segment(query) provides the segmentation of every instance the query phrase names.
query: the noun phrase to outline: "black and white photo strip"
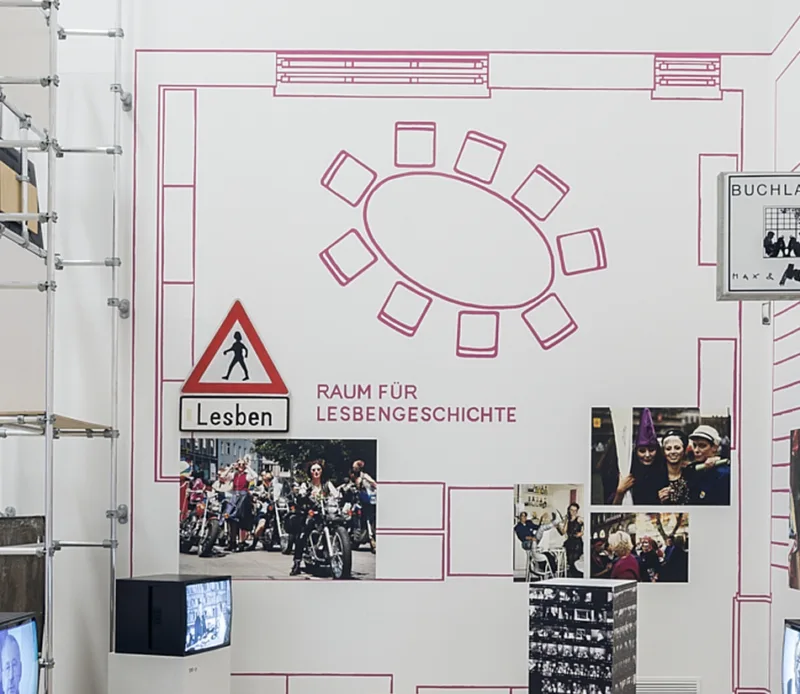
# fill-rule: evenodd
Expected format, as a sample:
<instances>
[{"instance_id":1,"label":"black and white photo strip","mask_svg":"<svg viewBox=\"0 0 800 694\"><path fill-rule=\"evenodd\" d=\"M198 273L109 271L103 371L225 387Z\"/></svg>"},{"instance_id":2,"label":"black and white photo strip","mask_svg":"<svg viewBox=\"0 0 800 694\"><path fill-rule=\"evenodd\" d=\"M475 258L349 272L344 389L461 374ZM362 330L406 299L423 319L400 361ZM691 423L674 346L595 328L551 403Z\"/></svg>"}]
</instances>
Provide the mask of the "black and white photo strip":
<instances>
[{"instance_id":1,"label":"black and white photo strip","mask_svg":"<svg viewBox=\"0 0 800 694\"><path fill-rule=\"evenodd\" d=\"M180 569L181 573L268 579L372 580L376 572L377 444L375 440L192 438L181 440L180 527Z\"/></svg>"},{"instance_id":2,"label":"black and white photo strip","mask_svg":"<svg viewBox=\"0 0 800 694\"><path fill-rule=\"evenodd\" d=\"M593 505L675 506L729 506L731 502L731 418L729 413L718 415L701 413L698 408L664 408L652 407L615 409L600 407L591 409L591 500Z\"/></svg>"},{"instance_id":3,"label":"black and white photo strip","mask_svg":"<svg viewBox=\"0 0 800 694\"><path fill-rule=\"evenodd\" d=\"M633 580L640 583L689 583L689 513L591 513L590 573L592 578L608 578L620 580Z\"/></svg>"},{"instance_id":4,"label":"black and white photo strip","mask_svg":"<svg viewBox=\"0 0 800 694\"><path fill-rule=\"evenodd\" d=\"M529 585L529 694L634 694L636 672L637 582L601 579L574 581L563 579Z\"/></svg>"},{"instance_id":5,"label":"black and white photo strip","mask_svg":"<svg viewBox=\"0 0 800 694\"><path fill-rule=\"evenodd\" d=\"M584 501L584 485L556 484L519 484L514 486L513 542L513 573L515 582L534 582L558 577L580 578L584 577L584 523L581 511Z\"/></svg>"}]
</instances>

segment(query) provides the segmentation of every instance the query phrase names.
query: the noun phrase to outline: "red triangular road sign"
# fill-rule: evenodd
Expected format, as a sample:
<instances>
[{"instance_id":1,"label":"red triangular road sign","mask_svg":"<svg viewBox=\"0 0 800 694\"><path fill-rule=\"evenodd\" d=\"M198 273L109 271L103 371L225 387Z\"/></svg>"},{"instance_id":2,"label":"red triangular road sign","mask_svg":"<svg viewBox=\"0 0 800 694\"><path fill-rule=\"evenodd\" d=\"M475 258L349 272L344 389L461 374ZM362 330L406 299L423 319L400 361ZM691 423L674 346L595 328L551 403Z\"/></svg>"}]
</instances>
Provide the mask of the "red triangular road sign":
<instances>
[{"instance_id":1,"label":"red triangular road sign","mask_svg":"<svg viewBox=\"0 0 800 694\"><path fill-rule=\"evenodd\" d=\"M227 394L288 395L288 390L240 301L236 300L229 312L181 389L182 394ZM210 381L202 380L214 359L219 353L231 331L238 322L244 337L258 361L265 371L269 381L225 381L220 374Z\"/></svg>"}]
</instances>

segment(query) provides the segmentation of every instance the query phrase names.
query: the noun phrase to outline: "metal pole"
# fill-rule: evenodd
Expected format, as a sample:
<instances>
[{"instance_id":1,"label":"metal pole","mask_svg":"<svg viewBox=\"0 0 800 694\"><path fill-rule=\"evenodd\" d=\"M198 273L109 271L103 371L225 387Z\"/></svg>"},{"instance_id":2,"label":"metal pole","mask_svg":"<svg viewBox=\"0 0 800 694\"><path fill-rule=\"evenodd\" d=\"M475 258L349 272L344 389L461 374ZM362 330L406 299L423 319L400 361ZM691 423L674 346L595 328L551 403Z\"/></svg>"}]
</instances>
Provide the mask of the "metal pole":
<instances>
[{"instance_id":1,"label":"metal pole","mask_svg":"<svg viewBox=\"0 0 800 694\"><path fill-rule=\"evenodd\" d=\"M42 436L44 429L40 428L36 430L32 429L25 429L0 427L0 438L5 438L17 436L34 436L38 437Z\"/></svg>"},{"instance_id":2,"label":"metal pole","mask_svg":"<svg viewBox=\"0 0 800 694\"><path fill-rule=\"evenodd\" d=\"M59 32L59 37L63 40L67 39L70 36L93 37L105 37L114 38L118 37L119 29L100 30L96 29L82 30L69 30L62 27Z\"/></svg>"},{"instance_id":3,"label":"metal pole","mask_svg":"<svg viewBox=\"0 0 800 694\"><path fill-rule=\"evenodd\" d=\"M107 259L97 261L89 260L58 260L56 265L63 267L111 267L118 266L121 264L118 258L105 258Z\"/></svg>"},{"instance_id":4,"label":"metal pole","mask_svg":"<svg viewBox=\"0 0 800 694\"><path fill-rule=\"evenodd\" d=\"M116 513L118 506L118 462L119 454L118 437L114 436L110 439L109 510L109 535L111 548L109 554L109 648L112 653L115 649L115 624L117 563L116 550L118 543L118 519ZM122 0L116 0L114 72L114 80L112 88L113 110L113 129L112 140L114 148L121 154L120 132L121 108L120 95L113 91L115 85L121 85L122 77L122 39L124 35L122 30L123 10ZM117 432L119 428L119 330L120 312L113 306L111 322L112 337L111 372L111 429ZM118 258L119 212L120 174L119 158L115 156L112 160L113 181L111 235L111 258ZM111 298L119 300L119 272L116 264L111 264Z\"/></svg>"},{"instance_id":5,"label":"metal pole","mask_svg":"<svg viewBox=\"0 0 800 694\"><path fill-rule=\"evenodd\" d=\"M46 142L24 139L18 140L4 140L0 141L0 149L13 149L22 150L23 156L27 156L27 151L32 149L44 151L48 146ZM21 124L20 126L22 130L26 130L25 125ZM25 175L24 169L21 175Z\"/></svg>"},{"instance_id":6,"label":"metal pole","mask_svg":"<svg viewBox=\"0 0 800 694\"><path fill-rule=\"evenodd\" d=\"M44 423L44 417L41 415L0 415L0 424L15 424L19 425L30 424L42 426Z\"/></svg>"},{"instance_id":7,"label":"metal pole","mask_svg":"<svg viewBox=\"0 0 800 694\"><path fill-rule=\"evenodd\" d=\"M45 436L44 508L45 512L45 619L42 652L43 678L43 694L53 694L54 641L54 554L55 550L53 534L54 508L54 423L55 417L54 406L55 328L56 218L54 214L56 203L56 173L57 147L49 147L47 154L47 211L48 217L46 245L46 275L48 286L46 299ZM58 4L52 3L49 7L48 19L49 39L49 75L56 75L58 70ZM48 86L49 106L49 138L57 144L57 84L52 80Z\"/></svg>"},{"instance_id":8,"label":"metal pole","mask_svg":"<svg viewBox=\"0 0 800 694\"><path fill-rule=\"evenodd\" d=\"M97 154L118 155L122 154L122 148L118 145L106 147L101 146L83 147L79 147L59 148L58 152L61 157L64 154Z\"/></svg>"},{"instance_id":9,"label":"metal pole","mask_svg":"<svg viewBox=\"0 0 800 694\"><path fill-rule=\"evenodd\" d=\"M25 247L22 237L8 230L4 225L0 224L0 237L4 237L23 247ZM27 245L26 250L43 259L46 257L46 252L35 246Z\"/></svg>"},{"instance_id":10,"label":"metal pole","mask_svg":"<svg viewBox=\"0 0 800 694\"><path fill-rule=\"evenodd\" d=\"M40 544L34 545L23 545L0 547L0 556L34 556L41 555L45 552L44 545Z\"/></svg>"},{"instance_id":11,"label":"metal pole","mask_svg":"<svg viewBox=\"0 0 800 694\"><path fill-rule=\"evenodd\" d=\"M21 147L21 164L20 177L22 198L22 202L20 212L29 213L28 203L29 205L29 172L28 151L27 147ZM30 242L30 236L28 222L21 223L22 236L25 248ZM20 133L27 139L28 132L26 127L27 121L20 120Z\"/></svg>"},{"instance_id":12,"label":"metal pole","mask_svg":"<svg viewBox=\"0 0 800 694\"><path fill-rule=\"evenodd\" d=\"M3 105L18 118L20 122L25 121L28 129L36 135L40 140L45 141L47 138L46 134L34 124L31 121L30 116L23 111L8 100L2 89L0 89L0 105Z\"/></svg>"},{"instance_id":13,"label":"metal pole","mask_svg":"<svg viewBox=\"0 0 800 694\"><path fill-rule=\"evenodd\" d=\"M94 542L70 541L56 541L56 545L59 549L62 548L96 548L105 549L110 548L110 544L108 541Z\"/></svg>"},{"instance_id":14,"label":"metal pole","mask_svg":"<svg viewBox=\"0 0 800 694\"><path fill-rule=\"evenodd\" d=\"M40 291L44 289L44 283L38 282L10 281L6 282L0 282L0 290L38 290Z\"/></svg>"},{"instance_id":15,"label":"metal pole","mask_svg":"<svg viewBox=\"0 0 800 694\"><path fill-rule=\"evenodd\" d=\"M47 9L50 3L42 0L0 0L0 8L6 7L7 8L24 8L43 9Z\"/></svg>"}]
</instances>

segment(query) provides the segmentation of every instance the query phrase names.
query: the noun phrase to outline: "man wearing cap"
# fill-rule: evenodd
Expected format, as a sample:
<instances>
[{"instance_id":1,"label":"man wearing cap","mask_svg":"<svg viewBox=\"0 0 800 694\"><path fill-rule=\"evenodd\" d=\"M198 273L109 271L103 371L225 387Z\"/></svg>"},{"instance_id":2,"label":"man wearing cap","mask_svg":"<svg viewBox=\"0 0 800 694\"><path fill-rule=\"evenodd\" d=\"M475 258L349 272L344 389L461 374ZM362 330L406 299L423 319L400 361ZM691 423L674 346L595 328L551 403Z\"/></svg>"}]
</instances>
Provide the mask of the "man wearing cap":
<instances>
[{"instance_id":1,"label":"man wearing cap","mask_svg":"<svg viewBox=\"0 0 800 694\"><path fill-rule=\"evenodd\" d=\"M722 506L730 505L730 460L720 458L719 449L721 438L718 432L714 427L707 425L699 425L690 436L694 457L693 469L695 474L691 485L692 503L701 505Z\"/></svg>"}]
</instances>

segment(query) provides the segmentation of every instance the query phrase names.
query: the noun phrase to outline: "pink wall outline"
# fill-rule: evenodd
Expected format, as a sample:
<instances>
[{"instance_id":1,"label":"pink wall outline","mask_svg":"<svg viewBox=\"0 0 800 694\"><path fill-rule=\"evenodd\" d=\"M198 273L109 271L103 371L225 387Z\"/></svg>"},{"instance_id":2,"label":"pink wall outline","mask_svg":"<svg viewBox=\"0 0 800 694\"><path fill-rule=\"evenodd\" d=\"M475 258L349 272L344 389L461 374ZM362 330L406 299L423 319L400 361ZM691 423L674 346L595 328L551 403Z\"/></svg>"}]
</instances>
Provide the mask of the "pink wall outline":
<instances>
[{"instance_id":1,"label":"pink wall outline","mask_svg":"<svg viewBox=\"0 0 800 694\"><path fill-rule=\"evenodd\" d=\"M156 183L157 189L157 247L156 278L157 292L156 315L157 326L155 342L156 374L156 401L154 406L155 446L154 454L155 476L157 482L174 482L180 480L178 475L165 475L163 471L163 437L161 433L164 415L165 383L183 383L183 378L164 377L164 318L165 295L167 287L178 284L191 286L192 291L191 342L191 361L194 366L195 346L196 291L196 256L197 144L198 93L196 88L180 85L167 86L159 84L158 95L158 121L157 138L158 158ZM165 246L165 192L175 186L192 190L192 280L175 282L166 279ZM165 159L167 127L167 103L169 93L191 93L193 97L193 140L191 181L178 184L166 182Z\"/></svg>"},{"instance_id":2,"label":"pink wall outline","mask_svg":"<svg viewBox=\"0 0 800 694\"><path fill-rule=\"evenodd\" d=\"M698 267L716 267L716 260L710 261L703 259L703 240L704 236L703 219L703 165L705 160L714 159L723 159L732 163L733 167L723 167L719 170L740 171L740 155L736 153L699 153L697 167L697 261ZM716 246L716 226L705 231L712 234L712 239ZM716 199L708 204L712 209L716 211Z\"/></svg>"},{"instance_id":3,"label":"pink wall outline","mask_svg":"<svg viewBox=\"0 0 800 694\"><path fill-rule=\"evenodd\" d=\"M380 481L380 486L423 486L440 487L441 491L441 524L437 527L394 527L377 525L376 532L399 533L434 532L446 532L446 522L445 524L446 512L447 486L445 482L435 481Z\"/></svg>"},{"instance_id":4,"label":"pink wall outline","mask_svg":"<svg viewBox=\"0 0 800 694\"><path fill-rule=\"evenodd\" d=\"M232 672L231 677L254 678L271 678L284 680L284 694L291 694L291 680L294 678L346 678L361 679L388 680L388 694L394 694L394 674L354 673L336 673L298 672L288 673L266 672Z\"/></svg>"},{"instance_id":5,"label":"pink wall outline","mask_svg":"<svg viewBox=\"0 0 800 694\"><path fill-rule=\"evenodd\" d=\"M556 242L562 274L566 276L577 275L607 269L607 257L602 233L599 228L593 228L561 234L556 237ZM567 266L568 262L566 246L573 244L579 239L584 239L588 237L594 252L594 263L571 269Z\"/></svg>"},{"instance_id":6,"label":"pink wall outline","mask_svg":"<svg viewBox=\"0 0 800 694\"><path fill-rule=\"evenodd\" d=\"M443 582L446 580L446 553L447 555L445 532L428 532L424 531L406 532L391 531L376 529L376 536L417 537L436 537L440 539L441 559L439 576L435 577L418 578L392 578L388 577L384 578L376 577L374 580L381 582L408 583L420 583Z\"/></svg>"},{"instance_id":7,"label":"pink wall outline","mask_svg":"<svg viewBox=\"0 0 800 694\"><path fill-rule=\"evenodd\" d=\"M453 572L451 566L451 558L452 554L451 543L451 533L452 521L451 517L452 499L453 492L480 492L513 491L514 486L449 486L447 490L448 494L447 513L447 577L470 578L509 578L513 577L513 572L495 573L483 572Z\"/></svg>"},{"instance_id":8,"label":"pink wall outline","mask_svg":"<svg viewBox=\"0 0 800 694\"><path fill-rule=\"evenodd\" d=\"M737 450L737 434L739 427L739 392L740 382L739 371L740 367L739 346L739 339L732 337L702 337L697 339L697 407L701 409L702 373L702 352L704 343L731 343L733 347L733 360L732 383L733 401L731 405L731 450Z\"/></svg>"},{"instance_id":9,"label":"pink wall outline","mask_svg":"<svg viewBox=\"0 0 800 694\"><path fill-rule=\"evenodd\" d=\"M467 692L476 690L485 691L494 691L504 694L516 694L527 693L528 689L527 685L460 685L417 685L415 689L415 694L435 694L439 692Z\"/></svg>"}]
</instances>

